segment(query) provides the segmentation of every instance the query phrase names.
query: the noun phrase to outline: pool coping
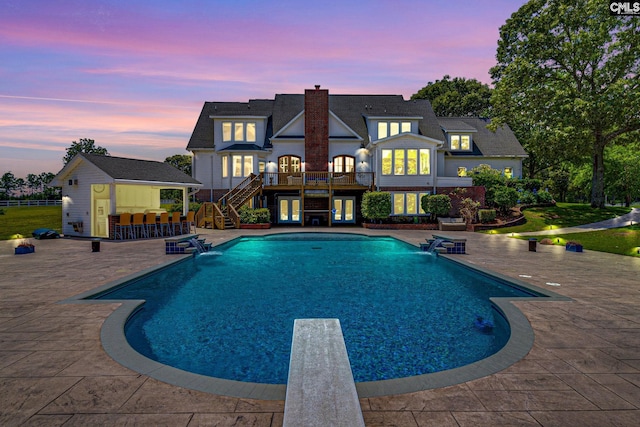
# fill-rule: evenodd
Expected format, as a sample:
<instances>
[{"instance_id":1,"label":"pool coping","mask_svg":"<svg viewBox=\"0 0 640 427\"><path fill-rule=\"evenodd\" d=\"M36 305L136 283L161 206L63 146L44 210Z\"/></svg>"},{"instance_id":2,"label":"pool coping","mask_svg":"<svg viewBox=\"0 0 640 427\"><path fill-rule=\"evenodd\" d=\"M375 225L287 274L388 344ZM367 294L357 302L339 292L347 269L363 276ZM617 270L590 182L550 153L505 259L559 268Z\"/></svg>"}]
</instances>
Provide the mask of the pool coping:
<instances>
[{"instance_id":1,"label":"pool coping","mask_svg":"<svg viewBox=\"0 0 640 427\"><path fill-rule=\"evenodd\" d=\"M60 304L121 304L113 313L106 318L101 329L101 342L106 353L120 364L139 373L173 385L214 394L243 398L266 400L284 400L286 395L286 384L268 384L236 381L196 374L166 365L146 357L139 353L129 345L125 335L125 324L144 304L146 300L106 300L87 299L96 295L180 262L183 262L196 255L184 255L155 267L148 268L58 302ZM534 332L528 320L519 308L512 304L513 301L572 301L572 299L481 267L460 259L461 255L433 254L495 279L526 289L544 296L536 297L495 297L490 299L495 309L506 319L510 326L511 336L503 348L491 356L458 368L403 378L355 383L359 398L365 398L408 393L454 385L491 375L507 368L525 357L534 345ZM238 236L218 244L215 247L246 236ZM415 246L395 236L384 236L393 238Z\"/></svg>"}]
</instances>

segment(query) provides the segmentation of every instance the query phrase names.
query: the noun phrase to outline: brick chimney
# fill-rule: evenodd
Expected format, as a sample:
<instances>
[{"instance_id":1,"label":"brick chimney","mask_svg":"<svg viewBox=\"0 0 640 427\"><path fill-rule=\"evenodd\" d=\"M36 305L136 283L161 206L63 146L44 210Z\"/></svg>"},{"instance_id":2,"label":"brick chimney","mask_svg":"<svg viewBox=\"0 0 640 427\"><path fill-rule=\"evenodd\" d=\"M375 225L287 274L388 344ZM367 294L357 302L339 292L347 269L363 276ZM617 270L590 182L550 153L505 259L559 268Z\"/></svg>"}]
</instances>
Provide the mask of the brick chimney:
<instances>
[{"instance_id":1,"label":"brick chimney","mask_svg":"<svg viewBox=\"0 0 640 427\"><path fill-rule=\"evenodd\" d=\"M320 85L315 85L315 89L305 89L305 155L304 159L305 165L306 172L324 172L328 171L329 141L329 94L328 90L320 89Z\"/></svg>"}]
</instances>

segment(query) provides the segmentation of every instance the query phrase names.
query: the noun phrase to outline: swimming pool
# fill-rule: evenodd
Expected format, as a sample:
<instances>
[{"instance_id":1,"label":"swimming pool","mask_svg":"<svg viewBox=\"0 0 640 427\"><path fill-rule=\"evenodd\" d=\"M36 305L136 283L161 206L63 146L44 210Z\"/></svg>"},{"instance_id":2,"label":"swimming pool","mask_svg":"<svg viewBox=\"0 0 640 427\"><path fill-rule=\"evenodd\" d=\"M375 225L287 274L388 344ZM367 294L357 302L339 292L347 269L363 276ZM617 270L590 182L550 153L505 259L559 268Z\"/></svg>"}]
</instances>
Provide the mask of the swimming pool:
<instances>
[{"instance_id":1,"label":"swimming pool","mask_svg":"<svg viewBox=\"0 0 640 427\"><path fill-rule=\"evenodd\" d=\"M147 301L126 323L127 340L136 350L148 358L197 374L237 381L276 384L286 383L293 319L315 317L340 318L355 380L363 383L393 383L396 378L419 377L475 364L500 351L509 339L509 324L489 298L518 298L544 295L430 255L396 239L344 234L298 233L274 235L262 238L240 238L216 248L212 255L194 258L100 294L101 299L143 299ZM492 320L494 327L490 334L473 325L477 315ZM169 326L178 332L169 333Z\"/></svg>"}]
</instances>

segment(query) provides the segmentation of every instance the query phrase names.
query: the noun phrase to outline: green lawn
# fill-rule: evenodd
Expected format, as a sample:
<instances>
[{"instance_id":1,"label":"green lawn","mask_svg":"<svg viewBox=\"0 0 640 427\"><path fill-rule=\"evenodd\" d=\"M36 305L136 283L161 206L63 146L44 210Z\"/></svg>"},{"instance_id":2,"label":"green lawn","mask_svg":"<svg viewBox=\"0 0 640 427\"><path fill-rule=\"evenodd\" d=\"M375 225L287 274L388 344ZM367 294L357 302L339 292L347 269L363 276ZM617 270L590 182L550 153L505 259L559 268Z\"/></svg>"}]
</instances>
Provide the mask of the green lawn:
<instances>
[{"instance_id":1,"label":"green lawn","mask_svg":"<svg viewBox=\"0 0 640 427\"><path fill-rule=\"evenodd\" d=\"M5 213L0 216L0 240L6 240L16 238L15 235L19 234L27 238L32 237L32 233L35 229L42 228L49 228L61 232L62 230L62 206L25 206L23 207L10 207L0 208Z\"/></svg>"},{"instance_id":2,"label":"green lawn","mask_svg":"<svg viewBox=\"0 0 640 427\"><path fill-rule=\"evenodd\" d=\"M517 233L569 227L597 222L604 220L613 218L630 212L630 208L620 207L608 207L604 209L594 209L589 205L583 204L557 203L557 206L532 208L524 210L523 213L527 221L524 225L493 230L493 234Z\"/></svg>"},{"instance_id":3,"label":"green lawn","mask_svg":"<svg viewBox=\"0 0 640 427\"><path fill-rule=\"evenodd\" d=\"M631 209L622 207L608 207L604 209L593 209L589 205L577 204L558 203L555 207L536 208L528 209L523 212L527 221L524 225L486 231L486 233L500 234L514 233L514 238L528 239L528 236L517 236L518 233L568 227L598 222L628 213ZM535 236L540 241L546 238L552 241L554 245L564 245L569 241L579 242L583 245L584 249L640 257L640 226L634 225L632 226L594 232L563 234L559 235Z\"/></svg>"}]
</instances>

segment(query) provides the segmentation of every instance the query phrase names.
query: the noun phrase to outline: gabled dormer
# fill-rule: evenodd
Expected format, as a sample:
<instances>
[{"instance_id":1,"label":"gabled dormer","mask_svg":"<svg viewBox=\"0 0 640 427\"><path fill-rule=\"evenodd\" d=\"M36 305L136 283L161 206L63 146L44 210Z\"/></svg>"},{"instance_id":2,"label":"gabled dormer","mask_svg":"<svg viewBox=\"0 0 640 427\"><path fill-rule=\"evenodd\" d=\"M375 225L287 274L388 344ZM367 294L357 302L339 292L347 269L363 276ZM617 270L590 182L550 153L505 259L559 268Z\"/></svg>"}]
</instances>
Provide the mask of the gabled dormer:
<instances>
[{"instance_id":1,"label":"gabled dormer","mask_svg":"<svg viewBox=\"0 0 640 427\"><path fill-rule=\"evenodd\" d=\"M404 133L419 134L419 123L422 117L402 117L380 116L366 116L367 124L371 141L378 141Z\"/></svg>"},{"instance_id":2,"label":"gabled dormer","mask_svg":"<svg viewBox=\"0 0 640 427\"><path fill-rule=\"evenodd\" d=\"M457 120L452 118L440 118L440 123L444 133L446 142L445 149L451 153L467 153L471 154L473 152L474 142L474 136L477 132L477 129L461 120Z\"/></svg>"}]
</instances>

